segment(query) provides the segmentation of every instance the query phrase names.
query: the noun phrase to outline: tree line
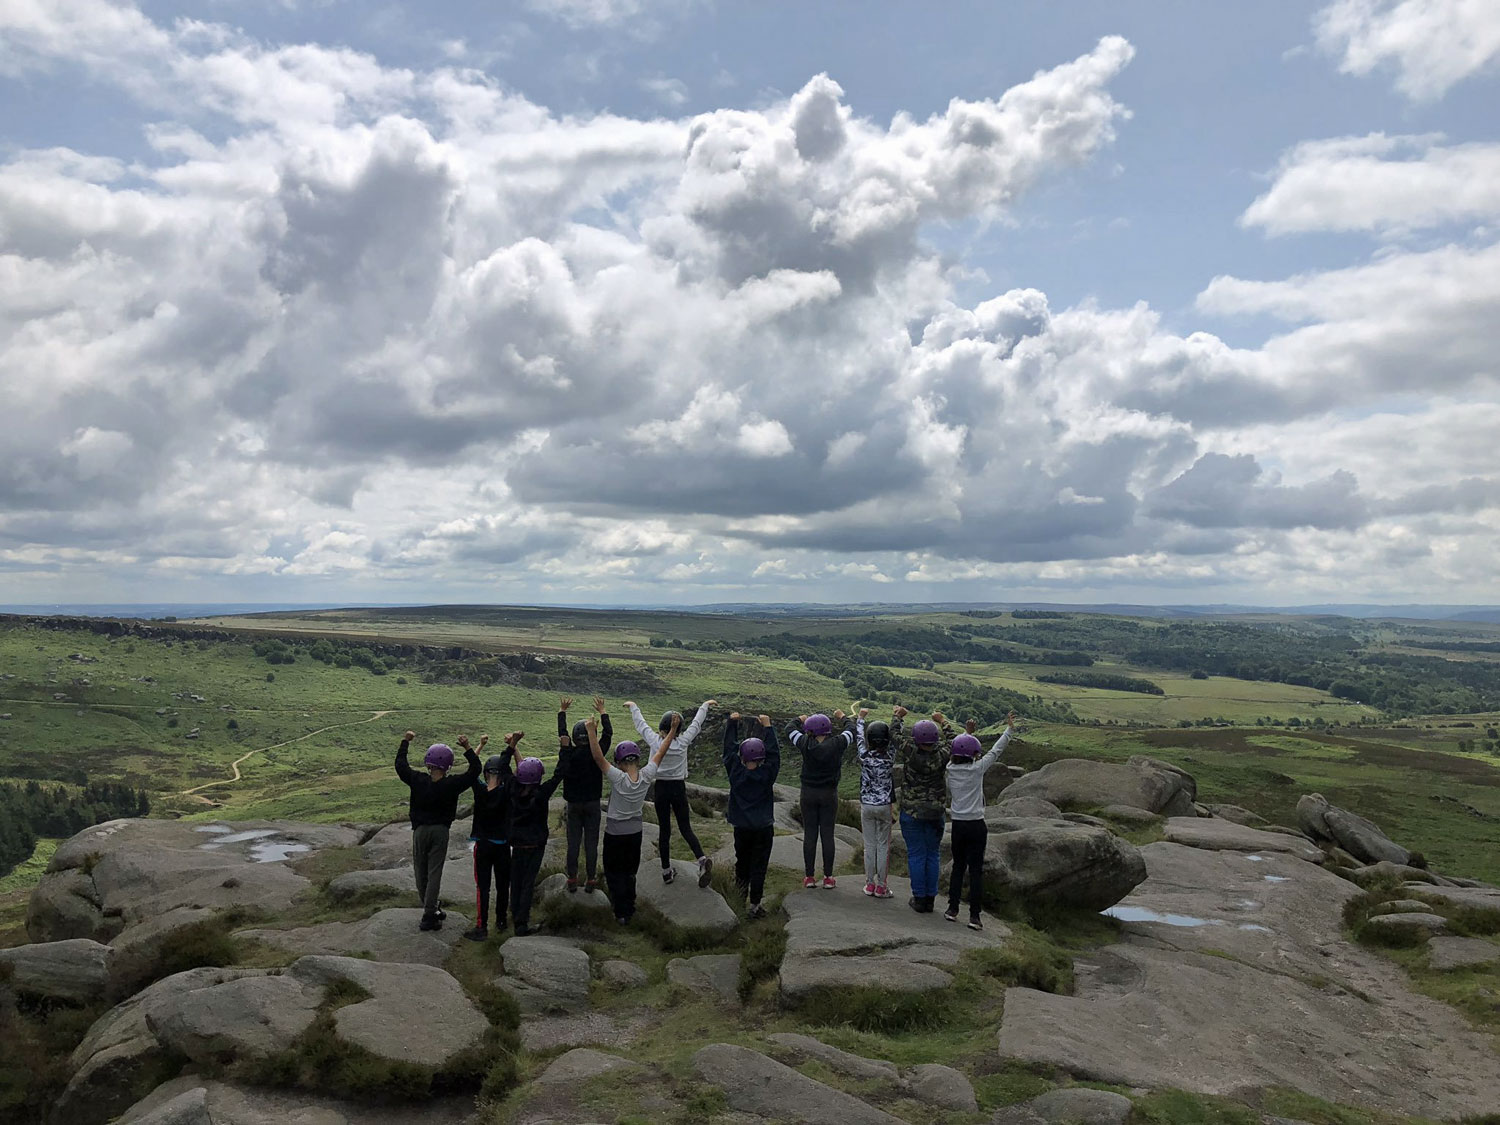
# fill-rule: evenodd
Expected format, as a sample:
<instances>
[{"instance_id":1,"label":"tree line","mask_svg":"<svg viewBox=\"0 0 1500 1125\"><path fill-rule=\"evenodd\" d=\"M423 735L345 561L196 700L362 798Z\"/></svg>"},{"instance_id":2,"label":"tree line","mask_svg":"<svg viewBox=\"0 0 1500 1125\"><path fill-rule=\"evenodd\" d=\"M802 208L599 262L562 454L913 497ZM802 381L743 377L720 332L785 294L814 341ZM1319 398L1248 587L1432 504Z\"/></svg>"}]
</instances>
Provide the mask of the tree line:
<instances>
[{"instance_id":1,"label":"tree line","mask_svg":"<svg viewBox=\"0 0 1500 1125\"><path fill-rule=\"evenodd\" d=\"M117 818L147 816L151 806L146 791L111 782L89 782L76 792L61 786L47 787L32 779L24 785L0 785L0 876L7 874L32 855L39 837L67 838L93 825Z\"/></svg>"}]
</instances>

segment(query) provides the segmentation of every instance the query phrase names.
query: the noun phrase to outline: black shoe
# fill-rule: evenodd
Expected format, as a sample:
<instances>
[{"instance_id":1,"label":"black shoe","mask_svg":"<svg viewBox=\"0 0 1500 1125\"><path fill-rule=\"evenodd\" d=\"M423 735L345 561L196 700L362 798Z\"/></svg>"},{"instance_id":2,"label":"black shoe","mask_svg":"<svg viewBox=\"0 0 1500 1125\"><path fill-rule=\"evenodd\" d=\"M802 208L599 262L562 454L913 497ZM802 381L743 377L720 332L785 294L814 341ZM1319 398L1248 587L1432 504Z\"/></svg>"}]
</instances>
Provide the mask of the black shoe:
<instances>
[{"instance_id":1,"label":"black shoe","mask_svg":"<svg viewBox=\"0 0 1500 1125\"><path fill-rule=\"evenodd\" d=\"M625 926L629 924L630 919L624 915L620 914L616 914L616 922L621 926Z\"/></svg>"},{"instance_id":2,"label":"black shoe","mask_svg":"<svg viewBox=\"0 0 1500 1125\"><path fill-rule=\"evenodd\" d=\"M508 920L502 917L496 920L495 929L497 932L504 931L508 925Z\"/></svg>"},{"instance_id":3,"label":"black shoe","mask_svg":"<svg viewBox=\"0 0 1500 1125\"><path fill-rule=\"evenodd\" d=\"M920 913L924 912L922 901L915 896L909 899L908 906L915 912Z\"/></svg>"},{"instance_id":4,"label":"black shoe","mask_svg":"<svg viewBox=\"0 0 1500 1125\"><path fill-rule=\"evenodd\" d=\"M662 878L664 884L670 884L674 881L675 875L675 868L669 867L662 868Z\"/></svg>"},{"instance_id":5,"label":"black shoe","mask_svg":"<svg viewBox=\"0 0 1500 1125\"><path fill-rule=\"evenodd\" d=\"M540 926L533 926L529 925L523 926L518 925L515 930L515 936L520 937L524 937L534 935L540 931Z\"/></svg>"},{"instance_id":6,"label":"black shoe","mask_svg":"<svg viewBox=\"0 0 1500 1125\"><path fill-rule=\"evenodd\" d=\"M445 921L447 916L445 911L440 906L435 912L436 919L440 922Z\"/></svg>"},{"instance_id":7,"label":"black shoe","mask_svg":"<svg viewBox=\"0 0 1500 1125\"><path fill-rule=\"evenodd\" d=\"M441 923L436 916L424 914L419 923L419 930L426 932L435 931L441 928Z\"/></svg>"},{"instance_id":8,"label":"black shoe","mask_svg":"<svg viewBox=\"0 0 1500 1125\"><path fill-rule=\"evenodd\" d=\"M956 923L958 919L958 913L956 909L951 909L945 911L943 916L946 921Z\"/></svg>"},{"instance_id":9,"label":"black shoe","mask_svg":"<svg viewBox=\"0 0 1500 1125\"><path fill-rule=\"evenodd\" d=\"M475 942L481 942L487 940L489 933L487 927L479 926L464 933L462 937L467 940Z\"/></svg>"},{"instance_id":10,"label":"black shoe","mask_svg":"<svg viewBox=\"0 0 1500 1125\"><path fill-rule=\"evenodd\" d=\"M699 864L699 873L698 884L700 889L708 887L712 877L713 861L709 856L700 857Z\"/></svg>"},{"instance_id":11,"label":"black shoe","mask_svg":"<svg viewBox=\"0 0 1500 1125\"><path fill-rule=\"evenodd\" d=\"M978 917L973 917L967 922L967 927L972 930L979 931L983 929L982 920Z\"/></svg>"}]
</instances>

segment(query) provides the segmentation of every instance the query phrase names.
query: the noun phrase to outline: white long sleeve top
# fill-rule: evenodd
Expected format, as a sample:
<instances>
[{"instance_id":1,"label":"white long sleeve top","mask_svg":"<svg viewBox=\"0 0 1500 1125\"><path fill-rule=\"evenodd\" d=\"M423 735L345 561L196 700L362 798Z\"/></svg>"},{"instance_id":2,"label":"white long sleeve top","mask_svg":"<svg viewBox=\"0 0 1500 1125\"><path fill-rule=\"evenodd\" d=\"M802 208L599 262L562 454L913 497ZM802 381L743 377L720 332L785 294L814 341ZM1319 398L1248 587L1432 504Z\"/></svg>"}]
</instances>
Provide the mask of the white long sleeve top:
<instances>
[{"instance_id":1,"label":"white long sleeve top","mask_svg":"<svg viewBox=\"0 0 1500 1125\"><path fill-rule=\"evenodd\" d=\"M661 761L656 777L660 780L685 780L688 775L687 750L701 729L708 712L708 703L701 704L691 722L680 732ZM632 704L630 708L631 717L636 730L649 747L653 755L662 742L662 735L647 723L638 706Z\"/></svg>"},{"instance_id":2,"label":"white long sleeve top","mask_svg":"<svg viewBox=\"0 0 1500 1125\"><path fill-rule=\"evenodd\" d=\"M951 759L946 768L946 780L950 801L949 815L952 820L974 821L984 819L984 778L986 773L999 759L1012 735L1012 728L1007 727L988 752L970 763Z\"/></svg>"}]
</instances>

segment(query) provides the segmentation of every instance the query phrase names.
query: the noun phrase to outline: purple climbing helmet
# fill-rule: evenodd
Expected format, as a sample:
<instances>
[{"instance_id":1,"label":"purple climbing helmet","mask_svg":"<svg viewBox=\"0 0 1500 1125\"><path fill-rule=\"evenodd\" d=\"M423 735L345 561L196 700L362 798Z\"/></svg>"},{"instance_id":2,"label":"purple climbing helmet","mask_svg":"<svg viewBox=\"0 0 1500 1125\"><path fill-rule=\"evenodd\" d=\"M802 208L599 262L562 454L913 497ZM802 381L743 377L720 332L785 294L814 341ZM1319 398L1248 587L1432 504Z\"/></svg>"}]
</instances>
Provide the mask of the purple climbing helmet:
<instances>
[{"instance_id":1,"label":"purple climbing helmet","mask_svg":"<svg viewBox=\"0 0 1500 1125\"><path fill-rule=\"evenodd\" d=\"M741 741L739 748L739 755L742 762L746 763L763 761L766 757L766 749L763 740L751 737Z\"/></svg>"},{"instance_id":2,"label":"purple climbing helmet","mask_svg":"<svg viewBox=\"0 0 1500 1125\"><path fill-rule=\"evenodd\" d=\"M615 748L614 755L616 763L621 763L631 760L637 760L642 756L639 744L633 741L626 740L619 743Z\"/></svg>"},{"instance_id":3,"label":"purple climbing helmet","mask_svg":"<svg viewBox=\"0 0 1500 1125\"><path fill-rule=\"evenodd\" d=\"M981 754L981 743L973 734L963 733L954 738L951 747L951 756L956 759L973 759Z\"/></svg>"},{"instance_id":4,"label":"purple climbing helmet","mask_svg":"<svg viewBox=\"0 0 1500 1125\"><path fill-rule=\"evenodd\" d=\"M454 754L448 745L441 743L437 743L430 746L425 755L424 762L426 766L446 770L452 767L454 759Z\"/></svg>"},{"instance_id":5,"label":"purple climbing helmet","mask_svg":"<svg viewBox=\"0 0 1500 1125\"><path fill-rule=\"evenodd\" d=\"M816 737L821 737L831 734L833 730L832 721L825 715L820 713L809 716L803 726L804 732L809 735Z\"/></svg>"},{"instance_id":6,"label":"purple climbing helmet","mask_svg":"<svg viewBox=\"0 0 1500 1125\"><path fill-rule=\"evenodd\" d=\"M915 743L922 746L930 746L935 745L940 741L941 735L938 725L932 720L924 719L915 723L912 729L911 736Z\"/></svg>"},{"instance_id":7,"label":"purple climbing helmet","mask_svg":"<svg viewBox=\"0 0 1500 1125\"><path fill-rule=\"evenodd\" d=\"M520 784L533 785L541 782L544 772L544 765L540 758L533 757L527 757L520 762L516 769L515 775Z\"/></svg>"}]
</instances>

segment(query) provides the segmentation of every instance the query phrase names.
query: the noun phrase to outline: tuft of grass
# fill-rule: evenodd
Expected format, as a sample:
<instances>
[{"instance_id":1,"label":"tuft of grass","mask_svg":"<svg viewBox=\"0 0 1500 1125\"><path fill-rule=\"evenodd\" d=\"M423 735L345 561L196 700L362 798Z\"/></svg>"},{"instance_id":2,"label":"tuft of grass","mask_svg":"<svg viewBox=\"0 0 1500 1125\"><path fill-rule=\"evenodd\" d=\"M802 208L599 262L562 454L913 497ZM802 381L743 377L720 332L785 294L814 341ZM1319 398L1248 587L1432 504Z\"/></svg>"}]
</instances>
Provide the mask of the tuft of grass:
<instances>
[{"instance_id":1,"label":"tuft of grass","mask_svg":"<svg viewBox=\"0 0 1500 1125\"><path fill-rule=\"evenodd\" d=\"M1482 937L1500 934L1500 910L1469 906L1456 906L1449 909L1446 914L1450 929L1461 936Z\"/></svg>"},{"instance_id":2,"label":"tuft of grass","mask_svg":"<svg viewBox=\"0 0 1500 1125\"><path fill-rule=\"evenodd\" d=\"M1057 1082L1047 1070L1011 1059L1001 1059L990 1072L972 1078L972 1083L981 1106L988 1109L1024 1102L1057 1087Z\"/></svg>"},{"instance_id":3,"label":"tuft of grass","mask_svg":"<svg viewBox=\"0 0 1500 1125\"><path fill-rule=\"evenodd\" d=\"M741 967L739 985L739 994L742 1000L747 1000L761 981L771 979L778 974L785 952L787 941L785 929L778 916L779 909L764 919L747 927L741 952Z\"/></svg>"},{"instance_id":4,"label":"tuft of grass","mask_svg":"<svg viewBox=\"0 0 1500 1125\"><path fill-rule=\"evenodd\" d=\"M979 973L1001 981L1008 986L1029 988L1056 994L1071 995L1074 987L1073 959L1068 953L1037 931L1023 925L1012 925L1012 938L1004 946L988 948L971 952L967 958Z\"/></svg>"},{"instance_id":5,"label":"tuft of grass","mask_svg":"<svg viewBox=\"0 0 1500 1125\"><path fill-rule=\"evenodd\" d=\"M0 1038L5 1045L0 1054L0 1121L42 1121L70 1078L69 1056L107 1006L102 1002L80 1007L56 1002L21 1000L12 1012L0 1011ZM134 1083L131 1092L137 1096L125 1099L122 1109L171 1075L160 1075L154 1072ZM11 970L6 964L0 970Z\"/></svg>"},{"instance_id":6,"label":"tuft of grass","mask_svg":"<svg viewBox=\"0 0 1500 1125\"><path fill-rule=\"evenodd\" d=\"M680 926L670 920L650 903L642 901L638 903L636 915L632 921L632 927L645 935L663 951L669 953L694 953L717 949L725 943L726 937L711 929Z\"/></svg>"},{"instance_id":7,"label":"tuft of grass","mask_svg":"<svg viewBox=\"0 0 1500 1125\"><path fill-rule=\"evenodd\" d=\"M1259 1113L1242 1104L1225 1099L1194 1094L1178 1090L1163 1090L1153 1092L1136 1101L1130 1120L1151 1125L1260 1125L1262 1118Z\"/></svg>"},{"instance_id":8,"label":"tuft of grass","mask_svg":"<svg viewBox=\"0 0 1500 1125\"><path fill-rule=\"evenodd\" d=\"M810 991L800 1002L800 1009L816 1019L819 1024L834 1026L848 1026L861 1031L889 1034L904 1033L940 1026L952 1015L956 1000L951 988L920 993L894 994L878 988L860 986L843 988L823 987Z\"/></svg>"}]
</instances>

